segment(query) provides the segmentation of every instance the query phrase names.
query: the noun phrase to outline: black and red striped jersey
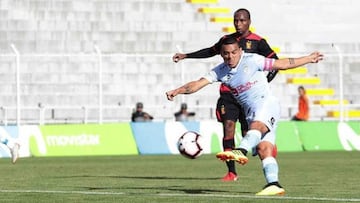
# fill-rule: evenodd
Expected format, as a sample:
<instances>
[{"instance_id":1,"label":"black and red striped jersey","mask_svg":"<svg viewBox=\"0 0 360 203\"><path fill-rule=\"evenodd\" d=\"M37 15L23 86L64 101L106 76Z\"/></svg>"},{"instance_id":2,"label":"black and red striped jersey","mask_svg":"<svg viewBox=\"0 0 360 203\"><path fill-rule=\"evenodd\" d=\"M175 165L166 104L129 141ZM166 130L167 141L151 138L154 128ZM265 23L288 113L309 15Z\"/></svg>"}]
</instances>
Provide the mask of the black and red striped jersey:
<instances>
[{"instance_id":1,"label":"black and red striped jersey","mask_svg":"<svg viewBox=\"0 0 360 203\"><path fill-rule=\"evenodd\" d=\"M190 53L186 54L188 58L205 58L214 56L220 53L222 42L225 38L233 37L238 40L240 45L245 52L250 53L256 53L265 57L278 59L276 54L270 47L264 38L260 37L260 36L249 31L249 34L245 37L241 37L241 35L237 32L227 35L223 36L216 44L211 47L202 49L195 52ZM274 78L278 71L275 70L268 72L267 77L268 83ZM220 93L229 93L229 88L222 84L220 88Z\"/></svg>"},{"instance_id":2,"label":"black and red striped jersey","mask_svg":"<svg viewBox=\"0 0 360 203\"><path fill-rule=\"evenodd\" d=\"M258 35L251 32L250 33L250 34L245 37L241 37L238 33L234 33L227 35L223 36L212 48L212 49L216 54L220 54L220 51L223 39L227 38L232 37L236 38L238 40L241 47L245 52L250 53L256 53L265 57L272 58L278 58L276 54L270 47L266 41L266 40L261 37Z\"/></svg>"}]
</instances>

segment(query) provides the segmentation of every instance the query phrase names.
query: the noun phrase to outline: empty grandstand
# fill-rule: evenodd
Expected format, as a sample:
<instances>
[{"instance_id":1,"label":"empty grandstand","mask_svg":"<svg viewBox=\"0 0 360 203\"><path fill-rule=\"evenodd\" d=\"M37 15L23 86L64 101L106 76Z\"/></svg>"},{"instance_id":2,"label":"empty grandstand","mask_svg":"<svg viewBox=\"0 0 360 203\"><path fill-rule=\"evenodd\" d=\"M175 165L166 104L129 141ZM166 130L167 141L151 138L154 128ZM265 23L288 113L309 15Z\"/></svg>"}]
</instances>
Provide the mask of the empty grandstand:
<instances>
[{"instance_id":1,"label":"empty grandstand","mask_svg":"<svg viewBox=\"0 0 360 203\"><path fill-rule=\"evenodd\" d=\"M340 109L354 113L345 114L348 119L359 119L360 97L359 86L360 47L359 30L359 13L357 9L358 2L353 0L317 1L306 0L296 1L277 0L271 1L261 0L259 4L249 0L240 1L225 0L207 1L165 0L76 0L20 0L14 1L0 0L0 122L7 124L18 122L25 123L49 123L102 122L130 121L130 116L136 102L141 101L157 121L173 120L173 113L182 102L186 102L191 110L197 112L197 119L215 119L214 110L218 94L218 85L213 85L191 97L183 96L174 103L168 102L165 97L165 91L186 81L199 78L222 59L217 56L209 59L195 60L185 60L176 64L171 61L172 55L180 50L187 52L211 46L223 35L230 31L232 26L232 12L243 6L252 12L252 25L257 33L267 37L269 44L279 48L279 56L296 56L316 50L324 52L327 58L323 63L301 68L297 71L280 73L272 83L272 89L282 102L282 119L287 120L295 113L297 105L297 87L299 83L315 93L309 97L312 102L310 120L338 119ZM347 101L343 106L338 102L341 98ZM322 100L330 100L336 102L317 102ZM339 48L339 53L333 45Z\"/></svg>"}]
</instances>

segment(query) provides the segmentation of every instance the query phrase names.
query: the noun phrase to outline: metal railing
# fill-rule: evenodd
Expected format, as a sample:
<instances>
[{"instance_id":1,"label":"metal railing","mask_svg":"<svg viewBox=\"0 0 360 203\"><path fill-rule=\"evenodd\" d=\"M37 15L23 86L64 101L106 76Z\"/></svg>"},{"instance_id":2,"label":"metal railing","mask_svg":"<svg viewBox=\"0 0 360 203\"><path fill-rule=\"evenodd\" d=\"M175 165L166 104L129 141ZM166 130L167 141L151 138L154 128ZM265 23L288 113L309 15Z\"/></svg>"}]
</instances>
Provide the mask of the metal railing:
<instances>
[{"instance_id":1,"label":"metal railing","mask_svg":"<svg viewBox=\"0 0 360 203\"><path fill-rule=\"evenodd\" d=\"M149 59L156 58L160 60L167 59L172 66L178 66L180 83L184 83L186 78L184 75L186 71L184 64L191 64L192 60L186 60L186 62L175 64L171 62L171 54L121 54L123 53L108 54L102 53L99 47L94 46L94 53L78 53L74 54L68 53L47 54L21 54L12 43L11 47L14 53L10 54L1 54L0 57L13 58L16 68L15 72L16 94L16 105L8 106L1 106L0 110L2 114L0 118L0 122L6 125L11 124L26 124L33 123L37 124L60 123L90 123L94 122L99 123L106 122L129 121L131 112L136 101L132 101L132 104L118 105L104 105L103 100L104 95L103 88L104 83L103 79L104 59L108 60L113 57L120 58L124 58L121 63L127 63L129 58L140 63L144 58ZM74 58L86 56L96 64L97 68L98 81L95 81L98 87L97 92L97 104L71 105L45 105L33 106L21 105L22 102L21 87L24 81L21 81L22 61L25 58L31 58L35 60L44 57L65 57ZM326 56L339 63L339 100L342 101L344 91L342 74L343 66L348 60L356 60L360 55L356 53L343 54L338 47L336 53L327 53ZM212 105L198 105L193 107L204 112L209 112L197 117L197 119L215 119L213 112L214 112L215 103ZM346 118L344 112L349 108L355 108L359 109L360 105L355 103L344 106L342 104L330 107L337 109L341 112L339 120L358 119L356 118ZM47 116L63 110L78 111L77 116L64 116L60 117L52 116ZM166 111L171 112L175 109L166 106L153 104L148 106L147 109L157 111ZM217 58L203 59L201 60L209 65L208 70L216 64L220 62L218 57ZM286 104L281 107L289 112L289 117L283 117L282 119L287 120L294 113L295 106ZM108 116L104 117L104 111L119 111L122 116ZM163 120L173 120L170 112L168 115L163 115L156 119ZM316 120L335 119L333 118L326 118L326 114L311 118ZM312 105L312 108L323 110L329 108L325 106ZM32 117L21 115L27 111L35 112ZM284 56L299 56L299 54L289 53L283 53ZM180 103L184 101L184 97L181 97Z\"/></svg>"},{"instance_id":2,"label":"metal railing","mask_svg":"<svg viewBox=\"0 0 360 203\"><path fill-rule=\"evenodd\" d=\"M33 112L34 116L29 119L23 118L21 123L43 125L48 124L69 123L80 123L84 124L93 123L100 123L99 117L97 115L89 112L98 112L98 106L49 106L45 107L41 107L23 107L22 110ZM128 112L122 116L104 117L102 118L102 122L110 123L117 122L130 122L131 112L133 111L133 107L129 106L104 106L101 108L105 111L111 111L117 115L123 112ZM316 105L311 105L310 107L311 111L323 112L315 115L310 114L310 120L320 121L329 120L339 120L339 117L327 117L326 113L329 108L328 106ZM16 111L16 107L2 107L0 109L1 114L0 121L1 125L9 125L16 124L16 117L9 117L10 113ZM202 110L209 113L196 116L195 120L212 120L216 119L215 114L215 106L197 106L193 108L197 110ZM285 105L281 108L286 110L280 120L291 120L289 119L297 113L297 105ZM167 111L172 112L173 109L170 109L165 106L150 106L147 108L150 112L157 111ZM62 111L64 110L77 111L76 116L56 116L56 111ZM155 118L155 121L174 121L174 116L170 115ZM350 104L344 106L344 112L350 109L356 108L360 108L360 104ZM356 117L352 118L347 116L345 112L343 116L344 121L355 120L360 120L360 117ZM335 108L339 108L339 104L331 107L331 109Z\"/></svg>"}]
</instances>

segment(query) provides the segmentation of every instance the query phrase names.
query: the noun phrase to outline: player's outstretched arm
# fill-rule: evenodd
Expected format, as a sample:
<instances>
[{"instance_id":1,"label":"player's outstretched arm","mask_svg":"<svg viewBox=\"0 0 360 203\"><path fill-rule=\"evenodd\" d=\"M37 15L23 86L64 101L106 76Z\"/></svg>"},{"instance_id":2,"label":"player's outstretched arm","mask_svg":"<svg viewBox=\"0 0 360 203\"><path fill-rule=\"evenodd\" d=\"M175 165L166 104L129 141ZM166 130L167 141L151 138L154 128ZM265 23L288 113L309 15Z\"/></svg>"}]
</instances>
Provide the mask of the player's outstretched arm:
<instances>
[{"instance_id":1,"label":"player's outstretched arm","mask_svg":"<svg viewBox=\"0 0 360 203\"><path fill-rule=\"evenodd\" d=\"M319 52L314 52L310 54L310 55L297 58L287 58L275 60L274 64L273 65L273 69L282 70L284 70L294 68L310 63L317 63L322 60L323 60L323 54Z\"/></svg>"},{"instance_id":2,"label":"player's outstretched arm","mask_svg":"<svg viewBox=\"0 0 360 203\"><path fill-rule=\"evenodd\" d=\"M217 54L212 48L205 48L194 52L185 54L181 53L176 53L172 58L175 63L186 58L206 58L214 56Z\"/></svg>"},{"instance_id":3,"label":"player's outstretched arm","mask_svg":"<svg viewBox=\"0 0 360 203\"><path fill-rule=\"evenodd\" d=\"M195 92L196 92L210 83L207 79L203 78L200 79L196 81L193 81L189 82L182 86L173 90L167 91L166 94L168 100L173 101L174 97L178 95L179 94L191 94Z\"/></svg>"}]
</instances>

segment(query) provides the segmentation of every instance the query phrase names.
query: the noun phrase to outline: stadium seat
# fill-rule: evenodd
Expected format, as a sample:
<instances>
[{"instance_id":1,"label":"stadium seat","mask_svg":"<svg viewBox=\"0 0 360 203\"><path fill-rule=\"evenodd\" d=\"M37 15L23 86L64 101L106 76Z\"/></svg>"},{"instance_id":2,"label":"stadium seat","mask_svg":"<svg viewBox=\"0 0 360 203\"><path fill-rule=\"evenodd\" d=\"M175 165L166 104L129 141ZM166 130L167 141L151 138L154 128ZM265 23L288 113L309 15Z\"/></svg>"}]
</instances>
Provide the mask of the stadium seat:
<instances>
[{"instance_id":1,"label":"stadium seat","mask_svg":"<svg viewBox=\"0 0 360 203\"><path fill-rule=\"evenodd\" d=\"M279 71L279 73L284 74L306 74L308 73L308 69L305 67L300 67L292 69L284 70Z\"/></svg>"},{"instance_id":2,"label":"stadium seat","mask_svg":"<svg viewBox=\"0 0 360 203\"><path fill-rule=\"evenodd\" d=\"M187 3L198 4L214 4L218 3L218 0L186 0Z\"/></svg>"},{"instance_id":3,"label":"stadium seat","mask_svg":"<svg viewBox=\"0 0 360 203\"><path fill-rule=\"evenodd\" d=\"M290 84L305 85L305 84L308 85L317 85L321 83L320 78L316 77L295 77L293 78L287 78L287 83Z\"/></svg>"},{"instance_id":4,"label":"stadium seat","mask_svg":"<svg viewBox=\"0 0 360 203\"><path fill-rule=\"evenodd\" d=\"M211 19L210 17L210 22L221 23L233 23L233 19L234 21L233 17L212 17Z\"/></svg>"},{"instance_id":5,"label":"stadium seat","mask_svg":"<svg viewBox=\"0 0 360 203\"><path fill-rule=\"evenodd\" d=\"M338 105L340 104L340 100L316 100L312 102L314 103L312 104L319 105ZM343 104L349 104L349 101L347 100L343 100Z\"/></svg>"},{"instance_id":6,"label":"stadium seat","mask_svg":"<svg viewBox=\"0 0 360 203\"><path fill-rule=\"evenodd\" d=\"M349 111L345 111L344 114L345 117L355 118L360 117L360 110L347 110ZM340 112L338 111L328 111L327 114L328 117L334 117L336 118L340 117Z\"/></svg>"},{"instance_id":7,"label":"stadium seat","mask_svg":"<svg viewBox=\"0 0 360 203\"><path fill-rule=\"evenodd\" d=\"M199 13L203 13L207 14L211 13L212 14L226 14L230 13L230 9L226 7L201 7L203 8L199 8L198 11Z\"/></svg>"},{"instance_id":8,"label":"stadium seat","mask_svg":"<svg viewBox=\"0 0 360 203\"><path fill-rule=\"evenodd\" d=\"M312 96L330 96L334 95L334 89L328 88L322 88L314 89L308 88L306 91L307 95Z\"/></svg>"},{"instance_id":9,"label":"stadium seat","mask_svg":"<svg viewBox=\"0 0 360 203\"><path fill-rule=\"evenodd\" d=\"M281 49L280 47L271 47L273 51L277 54L279 54Z\"/></svg>"}]
</instances>

